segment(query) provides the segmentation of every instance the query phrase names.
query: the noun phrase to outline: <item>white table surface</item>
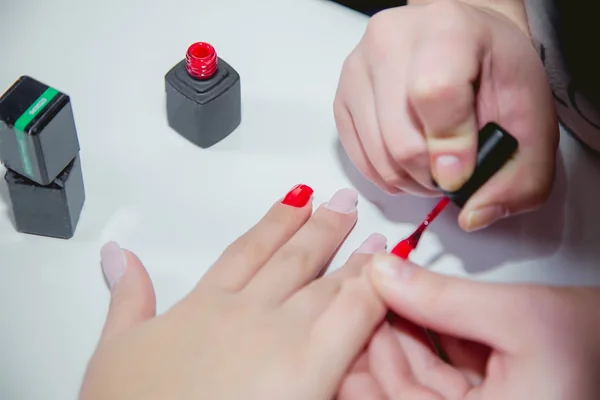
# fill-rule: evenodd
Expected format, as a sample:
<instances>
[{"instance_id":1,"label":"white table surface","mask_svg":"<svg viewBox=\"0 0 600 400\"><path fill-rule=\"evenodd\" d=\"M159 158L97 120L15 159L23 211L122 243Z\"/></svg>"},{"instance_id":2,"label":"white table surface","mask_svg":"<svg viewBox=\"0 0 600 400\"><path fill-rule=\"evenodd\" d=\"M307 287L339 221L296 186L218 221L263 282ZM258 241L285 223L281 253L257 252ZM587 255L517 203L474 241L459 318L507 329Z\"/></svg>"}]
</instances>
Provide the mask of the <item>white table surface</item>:
<instances>
[{"instance_id":1,"label":"white table surface","mask_svg":"<svg viewBox=\"0 0 600 400\"><path fill-rule=\"evenodd\" d=\"M316 203L323 202L338 188L353 186L361 191L359 223L331 265L336 269L368 234L379 231L395 242L411 232L433 205L433 200L383 196L351 167L338 146L331 108L341 64L362 35L368 18L328 2L305 0L133 1L107 0L103 2L19 0L0 4L0 89L9 87L20 75L28 74L71 95L80 140L87 199L75 237L67 241L15 233L9 218L6 185L2 179L0 203L0 396L1 400L37 399L75 399L88 357L93 353L109 300L99 264L99 249L107 240L116 240L142 257L154 281L160 313L187 293L226 245L252 225L281 196L297 182L313 185ZM465 234L456 226L456 210L447 210L425 235L414 259L442 272L498 281L530 281L571 284L600 284L600 267L598 263L600 226L595 208L600 204L600 168L598 161L584 151L569 136L563 135L557 185L551 199L540 212L509 220L481 233ZM164 74L183 57L189 43L207 40L242 75L243 123L230 137L207 151L193 146L167 127L164 105Z\"/></svg>"}]
</instances>

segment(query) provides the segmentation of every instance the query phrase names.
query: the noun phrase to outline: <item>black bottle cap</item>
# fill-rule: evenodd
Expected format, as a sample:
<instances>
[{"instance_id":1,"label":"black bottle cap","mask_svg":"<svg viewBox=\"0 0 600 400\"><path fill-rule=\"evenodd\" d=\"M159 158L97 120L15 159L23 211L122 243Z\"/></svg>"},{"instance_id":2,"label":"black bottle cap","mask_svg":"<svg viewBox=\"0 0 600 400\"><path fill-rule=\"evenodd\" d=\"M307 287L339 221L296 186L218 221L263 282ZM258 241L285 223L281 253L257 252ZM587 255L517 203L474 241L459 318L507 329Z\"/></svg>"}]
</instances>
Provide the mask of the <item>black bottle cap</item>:
<instances>
[{"instance_id":1,"label":"black bottle cap","mask_svg":"<svg viewBox=\"0 0 600 400\"><path fill-rule=\"evenodd\" d=\"M474 171L471 177L461 188L453 192L448 192L440 189L443 194L450 199L453 203L462 208L471 196L493 176L514 154L518 147L518 143L516 139L496 123L490 122L481 129L478 136L478 148L476 164ZM436 182L434 182L435 186L439 188Z\"/></svg>"}]
</instances>

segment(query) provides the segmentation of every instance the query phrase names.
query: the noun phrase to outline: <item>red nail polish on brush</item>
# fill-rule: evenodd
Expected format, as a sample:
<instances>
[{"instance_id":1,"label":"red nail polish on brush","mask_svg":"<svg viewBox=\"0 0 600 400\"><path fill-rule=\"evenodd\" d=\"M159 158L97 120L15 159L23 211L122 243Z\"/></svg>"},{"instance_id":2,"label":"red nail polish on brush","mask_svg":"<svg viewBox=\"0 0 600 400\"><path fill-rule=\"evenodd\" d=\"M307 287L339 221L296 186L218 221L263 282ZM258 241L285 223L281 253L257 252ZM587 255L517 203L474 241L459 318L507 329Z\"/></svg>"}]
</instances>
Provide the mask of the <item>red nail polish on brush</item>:
<instances>
[{"instance_id":1,"label":"red nail polish on brush","mask_svg":"<svg viewBox=\"0 0 600 400\"><path fill-rule=\"evenodd\" d=\"M289 191L282 201L282 205L283 204L294 207L299 208L306 206L312 197L314 190L310 187L303 184L297 185Z\"/></svg>"},{"instance_id":2,"label":"red nail polish on brush","mask_svg":"<svg viewBox=\"0 0 600 400\"><path fill-rule=\"evenodd\" d=\"M403 259L407 259L411 252L416 248L423 233L429 224L435 220L435 219L449 203L450 199L444 196L437 204L415 231L407 238L401 241L392 249L391 253Z\"/></svg>"}]
</instances>

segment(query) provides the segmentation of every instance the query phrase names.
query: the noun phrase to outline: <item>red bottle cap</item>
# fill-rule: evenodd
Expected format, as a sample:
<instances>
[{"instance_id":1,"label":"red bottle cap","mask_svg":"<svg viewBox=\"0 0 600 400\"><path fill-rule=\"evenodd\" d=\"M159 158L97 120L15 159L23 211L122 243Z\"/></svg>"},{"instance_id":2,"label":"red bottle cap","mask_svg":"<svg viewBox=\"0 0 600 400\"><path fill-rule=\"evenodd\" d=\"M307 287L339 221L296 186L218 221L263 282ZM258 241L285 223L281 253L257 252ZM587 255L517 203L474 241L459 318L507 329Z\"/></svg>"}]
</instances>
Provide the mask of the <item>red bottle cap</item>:
<instances>
[{"instance_id":1,"label":"red bottle cap","mask_svg":"<svg viewBox=\"0 0 600 400\"><path fill-rule=\"evenodd\" d=\"M218 66L218 57L215 48L210 44L203 42L198 42L191 45L188 49L186 55L186 67L188 74L194 78L203 80L208 79L216 73Z\"/></svg>"}]
</instances>

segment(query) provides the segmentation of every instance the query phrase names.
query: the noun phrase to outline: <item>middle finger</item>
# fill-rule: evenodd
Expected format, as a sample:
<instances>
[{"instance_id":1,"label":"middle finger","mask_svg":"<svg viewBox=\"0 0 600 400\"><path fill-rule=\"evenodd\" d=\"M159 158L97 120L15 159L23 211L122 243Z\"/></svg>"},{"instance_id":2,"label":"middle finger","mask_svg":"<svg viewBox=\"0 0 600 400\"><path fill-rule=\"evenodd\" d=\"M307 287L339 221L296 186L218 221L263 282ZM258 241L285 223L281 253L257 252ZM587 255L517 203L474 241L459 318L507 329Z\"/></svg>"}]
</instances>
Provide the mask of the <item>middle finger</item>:
<instances>
[{"instance_id":1,"label":"middle finger","mask_svg":"<svg viewBox=\"0 0 600 400\"><path fill-rule=\"evenodd\" d=\"M322 313L339 292L345 280L349 278L359 276L367 263L371 260L372 254L386 251L387 238L380 234L373 234L366 239L341 268L328 275L314 281L304 289L292 295L283 307L288 307L294 310L293 314L301 314L311 321L315 321Z\"/></svg>"},{"instance_id":2,"label":"middle finger","mask_svg":"<svg viewBox=\"0 0 600 400\"><path fill-rule=\"evenodd\" d=\"M334 194L329 202L320 207L301 229L285 244L281 247L261 269L244 290L253 293L270 301L279 302L287 298L316 277L323 269L356 223L358 194L355 189L342 189Z\"/></svg>"}]
</instances>

